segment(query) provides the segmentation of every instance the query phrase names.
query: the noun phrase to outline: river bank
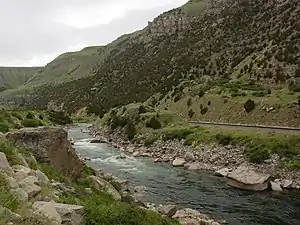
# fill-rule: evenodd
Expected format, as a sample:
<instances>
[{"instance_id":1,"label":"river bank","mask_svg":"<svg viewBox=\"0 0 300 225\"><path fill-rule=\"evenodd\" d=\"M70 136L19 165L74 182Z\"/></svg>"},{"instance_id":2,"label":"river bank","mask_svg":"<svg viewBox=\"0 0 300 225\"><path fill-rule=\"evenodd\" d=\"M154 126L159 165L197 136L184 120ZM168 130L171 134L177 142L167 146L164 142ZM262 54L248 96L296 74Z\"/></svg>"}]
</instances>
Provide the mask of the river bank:
<instances>
[{"instance_id":1,"label":"river bank","mask_svg":"<svg viewBox=\"0 0 300 225\"><path fill-rule=\"evenodd\" d=\"M244 153L246 148L242 146L226 145L222 145L213 143L207 144L202 144L195 146L184 145L184 141L172 140L163 141L159 140L147 147L142 144L136 144L129 141L125 140L123 136L116 132L112 133L102 132L104 131L91 125L90 132L95 138L95 142L103 142L107 143L111 146L118 148L125 153L130 154L135 157L147 157L151 158L158 163L169 163L176 167L182 167L188 170L200 172L203 171L211 171L219 176L230 177L227 180L232 186L251 190L256 190L258 187L252 187L253 184L263 184L263 187L259 187L258 190L264 190L268 188L274 191L282 191L285 189L293 189L300 190L300 174L299 170L293 170L283 167L280 159L278 155L274 154L268 159L259 164L249 162ZM245 177L250 182L245 181ZM245 188L245 184L248 186Z\"/></svg>"}]
</instances>

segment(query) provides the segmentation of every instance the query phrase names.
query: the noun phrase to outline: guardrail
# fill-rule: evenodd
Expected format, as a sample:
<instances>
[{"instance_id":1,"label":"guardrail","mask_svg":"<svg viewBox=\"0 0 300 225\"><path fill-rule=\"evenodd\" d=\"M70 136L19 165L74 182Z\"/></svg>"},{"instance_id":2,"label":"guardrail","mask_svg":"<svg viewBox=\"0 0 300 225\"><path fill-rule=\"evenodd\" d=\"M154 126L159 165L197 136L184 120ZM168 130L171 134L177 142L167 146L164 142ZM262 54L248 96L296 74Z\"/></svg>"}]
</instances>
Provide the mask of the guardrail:
<instances>
[{"instance_id":1,"label":"guardrail","mask_svg":"<svg viewBox=\"0 0 300 225\"><path fill-rule=\"evenodd\" d=\"M192 121L188 122L191 124L206 125L223 126L237 127L252 128L268 129L281 130L299 131L300 133L300 128L296 127L289 127L271 126L259 125L241 124L223 123L218 122L214 122L196 121Z\"/></svg>"}]
</instances>

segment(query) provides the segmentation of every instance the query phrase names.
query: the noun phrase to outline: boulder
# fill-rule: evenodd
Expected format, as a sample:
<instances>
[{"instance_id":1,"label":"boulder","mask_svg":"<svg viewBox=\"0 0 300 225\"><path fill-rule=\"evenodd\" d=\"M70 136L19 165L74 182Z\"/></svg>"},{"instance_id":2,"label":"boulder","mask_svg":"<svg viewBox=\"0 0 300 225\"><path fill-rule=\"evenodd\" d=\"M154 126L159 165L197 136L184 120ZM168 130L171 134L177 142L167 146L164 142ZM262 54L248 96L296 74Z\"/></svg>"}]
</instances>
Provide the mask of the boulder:
<instances>
[{"instance_id":1,"label":"boulder","mask_svg":"<svg viewBox=\"0 0 300 225\"><path fill-rule=\"evenodd\" d=\"M6 155L2 152L0 152L0 172L3 172L9 174L7 175L11 175L13 174L13 170L10 165L6 157Z\"/></svg>"},{"instance_id":2,"label":"boulder","mask_svg":"<svg viewBox=\"0 0 300 225\"><path fill-rule=\"evenodd\" d=\"M20 181L28 177L28 174L27 174L22 171L19 171L14 174L14 178L18 181Z\"/></svg>"},{"instance_id":3,"label":"boulder","mask_svg":"<svg viewBox=\"0 0 300 225\"><path fill-rule=\"evenodd\" d=\"M142 153L138 151L134 151L136 152L133 152L132 156L134 157L138 157L141 156Z\"/></svg>"},{"instance_id":4,"label":"boulder","mask_svg":"<svg viewBox=\"0 0 300 225\"><path fill-rule=\"evenodd\" d=\"M38 170L36 170L35 173L35 175L40 183L43 184L49 184L49 179L42 171Z\"/></svg>"},{"instance_id":5,"label":"boulder","mask_svg":"<svg viewBox=\"0 0 300 225\"><path fill-rule=\"evenodd\" d=\"M175 158L175 159L172 163L173 166L176 167L183 167L186 162L185 159L181 158Z\"/></svg>"},{"instance_id":6,"label":"boulder","mask_svg":"<svg viewBox=\"0 0 300 225\"><path fill-rule=\"evenodd\" d=\"M7 176L6 178L7 184L8 182L9 187L13 189L18 188L19 184L18 184L17 180L12 177Z\"/></svg>"},{"instance_id":7,"label":"boulder","mask_svg":"<svg viewBox=\"0 0 300 225\"><path fill-rule=\"evenodd\" d=\"M61 224L62 223L62 219L60 215L56 210L53 203L51 202L42 202L45 204L41 204L41 202L35 202L33 205L33 209L35 210L35 214L37 215L41 215L46 217L50 220L57 224Z\"/></svg>"},{"instance_id":8,"label":"boulder","mask_svg":"<svg viewBox=\"0 0 300 225\"><path fill-rule=\"evenodd\" d=\"M270 174L265 174L257 173L254 171L246 167L242 166L241 166L234 170L228 174L228 178L231 178L228 180L228 184L234 187L247 190L260 191L266 190L268 187L268 182L270 178Z\"/></svg>"},{"instance_id":9,"label":"boulder","mask_svg":"<svg viewBox=\"0 0 300 225\"><path fill-rule=\"evenodd\" d=\"M118 191L114 188L114 186L105 180L99 177L94 176L90 176L89 179L92 184L93 185L95 189L104 191L105 192L111 196L114 199L118 201L122 200L121 199L121 196Z\"/></svg>"},{"instance_id":10,"label":"boulder","mask_svg":"<svg viewBox=\"0 0 300 225\"><path fill-rule=\"evenodd\" d=\"M231 171L227 168L223 168L221 169L216 171L215 174L217 176L223 177L227 177L230 172Z\"/></svg>"},{"instance_id":11,"label":"boulder","mask_svg":"<svg viewBox=\"0 0 300 225\"><path fill-rule=\"evenodd\" d=\"M287 189L293 188L292 187L293 185L293 181L291 180L284 180L282 183L282 188Z\"/></svg>"},{"instance_id":12,"label":"boulder","mask_svg":"<svg viewBox=\"0 0 300 225\"><path fill-rule=\"evenodd\" d=\"M29 197L27 193L24 189L20 188L16 188L18 189L13 190L13 193L17 196L19 200L26 202L27 202Z\"/></svg>"},{"instance_id":13,"label":"boulder","mask_svg":"<svg viewBox=\"0 0 300 225\"><path fill-rule=\"evenodd\" d=\"M188 162L193 162L195 159L195 157L193 153L191 152L186 152L185 157L184 155L184 159Z\"/></svg>"},{"instance_id":14,"label":"boulder","mask_svg":"<svg viewBox=\"0 0 300 225\"><path fill-rule=\"evenodd\" d=\"M21 183L19 184L26 183L30 183L38 185L39 183L38 179L36 178L38 177L33 176L29 176L27 177L19 182Z\"/></svg>"},{"instance_id":15,"label":"boulder","mask_svg":"<svg viewBox=\"0 0 300 225\"><path fill-rule=\"evenodd\" d=\"M176 205L168 205L160 207L159 211L164 214L168 216L169 217L171 217L175 215L177 211L177 209Z\"/></svg>"},{"instance_id":16,"label":"boulder","mask_svg":"<svg viewBox=\"0 0 300 225\"><path fill-rule=\"evenodd\" d=\"M11 141L16 145L28 149L32 153L39 162L43 163L47 163L53 165L56 169L69 175L71 178L76 179L80 177L82 173L84 167L84 163L80 160L71 144L68 140L67 133L63 128L59 127L40 127L38 128L25 128L11 132L6 134L6 138Z\"/></svg>"},{"instance_id":17,"label":"boulder","mask_svg":"<svg viewBox=\"0 0 300 225\"><path fill-rule=\"evenodd\" d=\"M60 224L78 225L83 222L84 208L83 206L77 205L62 204L54 202L48 202L38 201L34 203L33 207L35 210L44 209L45 207L49 211L43 210L49 213L50 209L53 216L54 214L58 221L60 217ZM52 210L54 209L55 211Z\"/></svg>"},{"instance_id":18,"label":"boulder","mask_svg":"<svg viewBox=\"0 0 300 225\"><path fill-rule=\"evenodd\" d=\"M271 181L270 183L271 187L272 190L275 191L283 191L281 187L280 182Z\"/></svg>"},{"instance_id":19,"label":"boulder","mask_svg":"<svg viewBox=\"0 0 300 225\"><path fill-rule=\"evenodd\" d=\"M0 205L0 216L2 215L6 215L9 219L10 222L13 222L18 221L22 218L21 217L20 215L13 212L9 209Z\"/></svg>"},{"instance_id":20,"label":"boulder","mask_svg":"<svg viewBox=\"0 0 300 225\"><path fill-rule=\"evenodd\" d=\"M28 177L31 172L31 169L22 165L16 165L11 168L13 169L15 173L20 172L24 173L24 175L25 173Z\"/></svg>"},{"instance_id":21,"label":"boulder","mask_svg":"<svg viewBox=\"0 0 300 225\"><path fill-rule=\"evenodd\" d=\"M22 188L28 195L28 196L30 199L34 197L40 193L41 189L40 187L35 184L38 183L37 177L30 176L26 178L19 182L20 188Z\"/></svg>"}]
</instances>

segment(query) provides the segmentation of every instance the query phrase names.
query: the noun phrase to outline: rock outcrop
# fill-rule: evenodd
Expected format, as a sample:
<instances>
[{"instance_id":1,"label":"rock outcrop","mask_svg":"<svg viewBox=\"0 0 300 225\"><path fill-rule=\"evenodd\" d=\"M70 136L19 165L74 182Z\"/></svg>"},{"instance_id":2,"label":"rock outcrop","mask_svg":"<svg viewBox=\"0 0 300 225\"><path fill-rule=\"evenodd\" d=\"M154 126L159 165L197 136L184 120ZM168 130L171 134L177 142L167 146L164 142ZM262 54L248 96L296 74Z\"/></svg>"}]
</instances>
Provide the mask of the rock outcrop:
<instances>
[{"instance_id":1,"label":"rock outcrop","mask_svg":"<svg viewBox=\"0 0 300 225\"><path fill-rule=\"evenodd\" d=\"M200 225L198 224L205 225L219 225L219 223L214 221L210 219L205 215L195 210L189 208L185 208L187 209L178 210L174 216L172 217L179 220L181 224L186 225Z\"/></svg>"},{"instance_id":2,"label":"rock outcrop","mask_svg":"<svg viewBox=\"0 0 300 225\"><path fill-rule=\"evenodd\" d=\"M257 191L262 191L267 189L269 183L270 175L257 173L254 171L246 167L241 166L234 170L230 173L228 175L229 180L228 181L229 185L242 189Z\"/></svg>"},{"instance_id":3,"label":"rock outcrop","mask_svg":"<svg viewBox=\"0 0 300 225\"><path fill-rule=\"evenodd\" d=\"M38 161L42 163L48 163L52 165L57 169L65 173L70 175L70 177L75 179L81 176L82 170L83 172L84 164L79 159L67 138L67 133L64 129L60 128L51 128L43 127L41 128L26 128L11 132L6 135L7 139L11 140L15 144L18 146L23 147L31 151Z\"/></svg>"}]
</instances>

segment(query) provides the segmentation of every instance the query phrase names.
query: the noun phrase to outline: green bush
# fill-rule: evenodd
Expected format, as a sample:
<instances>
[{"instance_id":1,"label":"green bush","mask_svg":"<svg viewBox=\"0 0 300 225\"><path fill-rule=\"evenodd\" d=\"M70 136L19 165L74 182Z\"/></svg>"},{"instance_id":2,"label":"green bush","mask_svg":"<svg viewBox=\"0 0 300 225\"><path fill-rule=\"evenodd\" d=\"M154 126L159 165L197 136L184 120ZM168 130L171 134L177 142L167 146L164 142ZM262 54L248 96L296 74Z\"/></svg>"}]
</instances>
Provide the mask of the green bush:
<instances>
[{"instance_id":1,"label":"green bush","mask_svg":"<svg viewBox=\"0 0 300 225\"><path fill-rule=\"evenodd\" d=\"M154 129L159 129L163 126L162 125L159 120L155 117L153 117L146 122L146 127Z\"/></svg>"},{"instance_id":2,"label":"green bush","mask_svg":"<svg viewBox=\"0 0 300 225\"><path fill-rule=\"evenodd\" d=\"M22 121L22 125L25 127L36 127L41 126L43 125L41 121L37 119L25 119Z\"/></svg>"},{"instance_id":3,"label":"green bush","mask_svg":"<svg viewBox=\"0 0 300 225\"><path fill-rule=\"evenodd\" d=\"M187 101L187 105L189 108L192 104L192 99L190 97Z\"/></svg>"},{"instance_id":4,"label":"green bush","mask_svg":"<svg viewBox=\"0 0 300 225\"><path fill-rule=\"evenodd\" d=\"M28 112L26 116L27 119L34 119L35 117L33 113L32 112Z\"/></svg>"},{"instance_id":5,"label":"green bush","mask_svg":"<svg viewBox=\"0 0 300 225\"><path fill-rule=\"evenodd\" d=\"M191 108L188 112L189 119L190 117L191 119L194 115L195 113Z\"/></svg>"},{"instance_id":6,"label":"green bush","mask_svg":"<svg viewBox=\"0 0 300 225\"><path fill-rule=\"evenodd\" d=\"M12 112L11 114L16 118L19 120L23 120L22 114L21 116L20 114L16 112Z\"/></svg>"},{"instance_id":7,"label":"green bush","mask_svg":"<svg viewBox=\"0 0 300 225\"><path fill-rule=\"evenodd\" d=\"M171 128L165 128L161 130L161 136L162 140L166 141L169 140L175 140L173 139L181 140L185 139L189 134L193 133L193 130L189 127L173 127Z\"/></svg>"},{"instance_id":8,"label":"green bush","mask_svg":"<svg viewBox=\"0 0 300 225\"><path fill-rule=\"evenodd\" d=\"M9 126L5 123L0 123L0 131L1 133L5 133L9 131Z\"/></svg>"},{"instance_id":9,"label":"green bush","mask_svg":"<svg viewBox=\"0 0 300 225\"><path fill-rule=\"evenodd\" d=\"M262 163L266 160L270 158L270 153L269 149L264 146L251 146L253 147L249 147L246 151L246 155L248 156L250 162L257 163Z\"/></svg>"},{"instance_id":10,"label":"green bush","mask_svg":"<svg viewBox=\"0 0 300 225\"><path fill-rule=\"evenodd\" d=\"M55 123L53 124L64 125L71 124L72 122L71 117L64 112L62 111L51 111L49 114L50 118L49 118L51 122Z\"/></svg>"},{"instance_id":11,"label":"green bush","mask_svg":"<svg viewBox=\"0 0 300 225\"><path fill-rule=\"evenodd\" d=\"M217 140L219 144L224 145L229 145L231 142L233 138L229 135L220 134L216 134L216 140Z\"/></svg>"}]
</instances>

